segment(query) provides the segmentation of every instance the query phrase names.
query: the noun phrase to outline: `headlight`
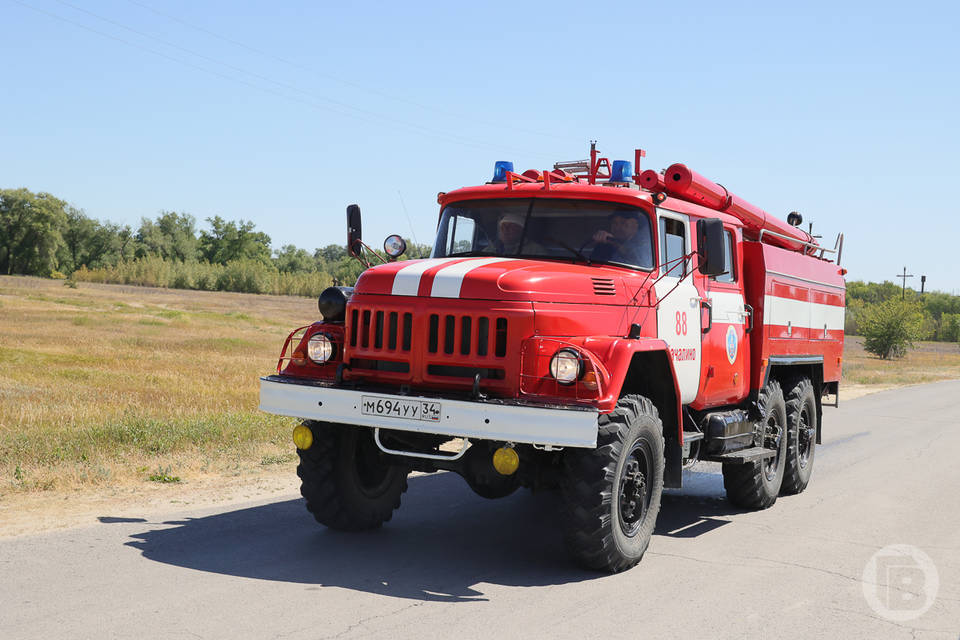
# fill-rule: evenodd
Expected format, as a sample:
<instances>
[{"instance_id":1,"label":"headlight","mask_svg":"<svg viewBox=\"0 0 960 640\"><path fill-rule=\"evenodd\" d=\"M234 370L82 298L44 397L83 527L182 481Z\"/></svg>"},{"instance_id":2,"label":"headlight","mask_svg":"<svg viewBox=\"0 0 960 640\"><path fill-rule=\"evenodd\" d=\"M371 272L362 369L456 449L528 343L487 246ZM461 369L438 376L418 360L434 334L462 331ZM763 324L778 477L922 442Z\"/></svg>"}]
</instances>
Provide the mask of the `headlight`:
<instances>
[{"instance_id":1,"label":"headlight","mask_svg":"<svg viewBox=\"0 0 960 640\"><path fill-rule=\"evenodd\" d=\"M550 374L559 382L563 384L572 384L579 378L582 371L582 365L579 353L573 349L569 348L562 348L555 353L550 362Z\"/></svg>"},{"instance_id":2,"label":"headlight","mask_svg":"<svg viewBox=\"0 0 960 640\"><path fill-rule=\"evenodd\" d=\"M403 254L406 249L406 242L400 235L391 235L386 238L384 242L384 250L387 255L392 258L396 258Z\"/></svg>"},{"instance_id":3,"label":"headlight","mask_svg":"<svg viewBox=\"0 0 960 640\"><path fill-rule=\"evenodd\" d=\"M308 356L314 363L323 364L333 357L335 348L333 343L327 335L323 334L315 334L309 339L307 347Z\"/></svg>"}]
</instances>

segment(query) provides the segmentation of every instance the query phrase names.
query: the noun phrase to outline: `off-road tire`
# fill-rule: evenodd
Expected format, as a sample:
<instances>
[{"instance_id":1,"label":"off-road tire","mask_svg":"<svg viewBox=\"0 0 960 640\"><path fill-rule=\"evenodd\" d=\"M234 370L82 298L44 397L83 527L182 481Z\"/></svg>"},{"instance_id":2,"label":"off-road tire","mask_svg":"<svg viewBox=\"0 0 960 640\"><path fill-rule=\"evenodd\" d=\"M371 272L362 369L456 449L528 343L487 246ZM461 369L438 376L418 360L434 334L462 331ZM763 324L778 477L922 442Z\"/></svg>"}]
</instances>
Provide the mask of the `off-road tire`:
<instances>
[{"instance_id":1,"label":"off-road tire","mask_svg":"<svg viewBox=\"0 0 960 640\"><path fill-rule=\"evenodd\" d=\"M618 572L636 565L641 559L649 544L656 523L663 486L664 458L663 428L656 409L649 400L641 396L631 395L621 398L612 412L599 416L597 448L593 449L570 448L565 451L561 487L564 503L564 541L569 552L582 565L591 569Z\"/></svg>"},{"instance_id":2,"label":"off-road tire","mask_svg":"<svg viewBox=\"0 0 960 640\"><path fill-rule=\"evenodd\" d=\"M761 425L773 424L779 431L777 446L777 455L773 458L747 463L724 463L722 469L725 490L729 501L736 506L748 509L766 509L774 504L778 496L783 480L787 449L787 426L785 402L780 384L775 380L770 380L759 392L757 400L758 420Z\"/></svg>"},{"instance_id":3,"label":"off-road tire","mask_svg":"<svg viewBox=\"0 0 960 640\"><path fill-rule=\"evenodd\" d=\"M816 445L817 415L817 405L812 382L806 378L802 378L795 382L786 397L786 410L788 426L788 436L786 462L781 493L787 495L798 494L805 490L809 483L812 473Z\"/></svg>"},{"instance_id":4,"label":"off-road tire","mask_svg":"<svg viewBox=\"0 0 960 640\"><path fill-rule=\"evenodd\" d=\"M479 483L473 478L466 476L464 478L469 486L475 494L483 498L491 500L503 498L513 494L520 486L518 482L510 483L503 483L498 485L494 485Z\"/></svg>"},{"instance_id":5,"label":"off-road tire","mask_svg":"<svg viewBox=\"0 0 960 640\"><path fill-rule=\"evenodd\" d=\"M313 444L307 451L297 449L300 461L296 471L301 480L301 494L306 500L306 506L318 522L332 529L347 531L357 531L377 528L392 517L393 511L399 507L402 493L406 491L408 467L390 464L374 443L371 431L366 428L311 421L304 421L313 433Z\"/></svg>"}]
</instances>

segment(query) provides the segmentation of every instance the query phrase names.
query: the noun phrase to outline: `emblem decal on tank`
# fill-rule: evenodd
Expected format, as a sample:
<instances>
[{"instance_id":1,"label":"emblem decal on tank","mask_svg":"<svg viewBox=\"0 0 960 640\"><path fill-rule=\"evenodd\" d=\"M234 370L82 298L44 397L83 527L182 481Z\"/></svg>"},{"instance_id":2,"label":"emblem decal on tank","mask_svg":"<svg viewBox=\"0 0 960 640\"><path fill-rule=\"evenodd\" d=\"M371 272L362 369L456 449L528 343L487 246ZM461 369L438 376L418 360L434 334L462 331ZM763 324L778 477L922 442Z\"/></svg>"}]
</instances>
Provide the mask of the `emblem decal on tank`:
<instances>
[{"instance_id":1,"label":"emblem decal on tank","mask_svg":"<svg viewBox=\"0 0 960 640\"><path fill-rule=\"evenodd\" d=\"M726 354L730 364L734 364L738 351L738 338L737 333L733 325L729 325L726 334Z\"/></svg>"}]
</instances>

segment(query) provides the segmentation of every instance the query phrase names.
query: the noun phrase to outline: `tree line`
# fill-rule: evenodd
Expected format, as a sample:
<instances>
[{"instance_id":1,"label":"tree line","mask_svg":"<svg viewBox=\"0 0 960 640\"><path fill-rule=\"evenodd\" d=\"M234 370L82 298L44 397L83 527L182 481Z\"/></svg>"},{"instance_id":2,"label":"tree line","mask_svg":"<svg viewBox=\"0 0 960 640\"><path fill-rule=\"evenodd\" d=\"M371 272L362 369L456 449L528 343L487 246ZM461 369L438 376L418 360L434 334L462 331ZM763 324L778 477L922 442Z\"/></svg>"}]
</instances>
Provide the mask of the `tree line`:
<instances>
[{"instance_id":1,"label":"tree line","mask_svg":"<svg viewBox=\"0 0 960 640\"><path fill-rule=\"evenodd\" d=\"M960 342L960 296L939 292L920 293L909 288L905 289L892 282L874 283L854 281L847 283L845 333L853 335L861 335L865 337L864 347L882 358L901 357L918 340L950 342Z\"/></svg>"},{"instance_id":2,"label":"tree line","mask_svg":"<svg viewBox=\"0 0 960 640\"><path fill-rule=\"evenodd\" d=\"M364 266L348 255L343 245L329 244L310 252L291 244L272 250L270 237L249 221L228 221L219 216L206 219L207 228L199 229L195 218L187 213L162 210L155 219L143 218L137 228L93 219L83 211L48 193L36 193L22 189L0 189L0 273L68 278L72 280L214 290L315 295L332 283L353 284ZM409 250L404 258L429 256L430 247L408 242Z\"/></svg>"},{"instance_id":3,"label":"tree line","mask_svg":"<svg viewBox=\"0 0 960 640\"><path fill-rule=\"evenodd\" d=\"M290 244L272 250L270 237L249 221L229 221L217 216L205 219L208 227L200 230L194 217L186 213L162 210L155 219L142 218L138 228L92 219L83 211L48 193L34 193L26 189L0 189L0 272L88 281L178 288L303 295L315 295L331 284L353 285L364 266L348 255L343 245L329 244L311 252ZM920 293L889 282L877 283L854 281L847 283L846 333L866 336L866 347L884 358L901 355L913 340L960 342L960 297L940 292ZM410 248L404 258L427 257L431 247L408 243Z\"/></svg>"}]
</instances>

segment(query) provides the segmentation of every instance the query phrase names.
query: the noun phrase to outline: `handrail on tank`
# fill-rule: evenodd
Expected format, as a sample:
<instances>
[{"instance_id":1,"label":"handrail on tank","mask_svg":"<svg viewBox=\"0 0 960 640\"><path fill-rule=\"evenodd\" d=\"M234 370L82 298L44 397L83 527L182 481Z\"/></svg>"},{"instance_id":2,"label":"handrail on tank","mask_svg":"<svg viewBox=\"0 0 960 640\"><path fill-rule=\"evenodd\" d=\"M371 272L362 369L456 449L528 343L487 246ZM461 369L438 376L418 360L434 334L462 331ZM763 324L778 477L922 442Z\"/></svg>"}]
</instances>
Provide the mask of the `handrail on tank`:
<instances>
[{"instance_id":1,"label":"handrail on tank","mask_svg":"<svg viewBox=\"0 0 960 640\"><path fill-rule=\"evenodd\" d=\"M775 236L779 238L793 242L796 242L815 250L821 252L821 257L824 252L832 253L836 253L836 249L831 249L821 246L814 242L805 242L789 236L766 229L762 229L759 234L758 238L758 242L762 242L762 239L765 234Z\"/></svg>"}]
</instances>

